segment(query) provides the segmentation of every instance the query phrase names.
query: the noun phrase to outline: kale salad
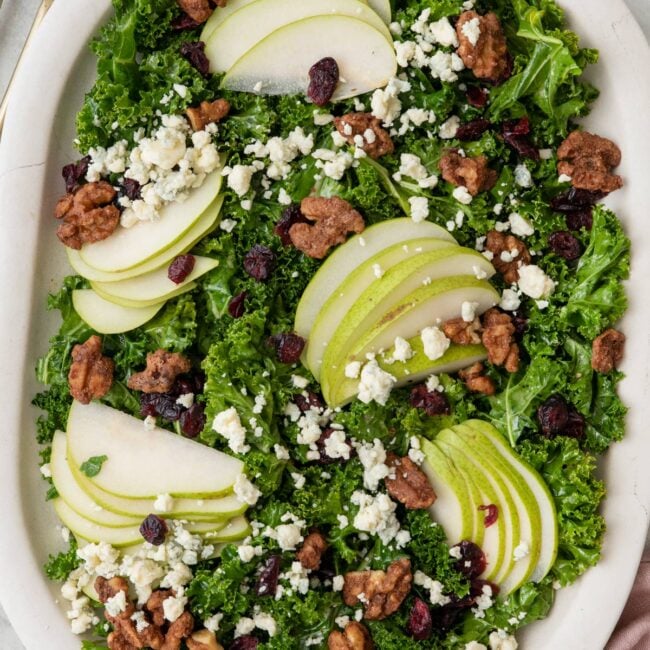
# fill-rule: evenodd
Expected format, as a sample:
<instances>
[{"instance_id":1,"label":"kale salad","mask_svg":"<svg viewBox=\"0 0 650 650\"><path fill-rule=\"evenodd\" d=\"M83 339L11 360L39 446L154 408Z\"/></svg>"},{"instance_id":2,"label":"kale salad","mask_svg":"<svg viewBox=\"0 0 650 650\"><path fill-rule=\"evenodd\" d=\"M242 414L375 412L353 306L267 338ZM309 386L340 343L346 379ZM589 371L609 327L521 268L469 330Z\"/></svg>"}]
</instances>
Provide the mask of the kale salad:
<instances>
[{"instance_id":1,"label":"kale salad","mask_svg":"<svg viewBox=\"0 0 650 650\"><path fill-rule=\"evenodd\" d=\"M47 303L63 320L37 367L41 470L68 549L50 557L44 571L60 585L69 623L84 649L247 650L268 648L516 650L518 629L548 616L557 592L598 562L606 524L598 511L606 492L596 473L598 457L623 436L626 410L617 393L625 336L614 328L625 310L630 244L619 221L600 201L622 185L617 144L577 126L599 94L580 75L599 58L596 50L582 48L554 0L113 0L114 12L91 44L98 74L76 117L78 159L63 167L65 193L55 207L56 233L74 270Z\"/></svg>"}]
</instances>

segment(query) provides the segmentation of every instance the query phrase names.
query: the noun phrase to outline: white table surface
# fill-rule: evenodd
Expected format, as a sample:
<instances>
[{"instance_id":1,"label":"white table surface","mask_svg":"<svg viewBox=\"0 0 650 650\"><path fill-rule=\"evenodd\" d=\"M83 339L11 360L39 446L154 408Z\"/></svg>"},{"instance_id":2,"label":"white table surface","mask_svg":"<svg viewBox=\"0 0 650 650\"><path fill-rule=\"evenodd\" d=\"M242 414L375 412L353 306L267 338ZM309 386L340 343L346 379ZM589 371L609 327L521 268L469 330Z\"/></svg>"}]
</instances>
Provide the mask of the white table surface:
<instances>
[{"instance_id":1,"label":"white table surface","mask_svg":"<svg viewBox=\"0 0 650 650\"><path fill-rule=\"evenodd\" d=\"M3 93L11 77L14 66L41 0L0 0L0 66L0 97ZM1 607L0 608L0 650L26 650L15 634ZM646 37L650 37L650 0L625 0L642 27ZM650 549L650 535L646 547Z\"/></svg>"}]
</instances>

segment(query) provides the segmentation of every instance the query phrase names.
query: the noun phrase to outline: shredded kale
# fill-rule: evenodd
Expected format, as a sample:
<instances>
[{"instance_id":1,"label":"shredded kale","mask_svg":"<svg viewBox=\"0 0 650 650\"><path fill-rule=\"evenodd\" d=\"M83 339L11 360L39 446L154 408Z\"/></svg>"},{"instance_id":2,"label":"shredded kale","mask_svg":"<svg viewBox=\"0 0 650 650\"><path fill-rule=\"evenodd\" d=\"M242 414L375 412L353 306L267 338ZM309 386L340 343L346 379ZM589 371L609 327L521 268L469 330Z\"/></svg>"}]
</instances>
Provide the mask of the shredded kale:
<instances>
[{"instance_id":1,"label":"shredded kale","mask_svg":"<svg viewBox=\"0 0 650 650\"><path fill-rule=\"evenodd\" d=\"M56 555L49 555L48 560L44 567L45 573L50 580L61 581L66 580L69 574L80 565L81 561L77 554L77 541L71 536L70 538L68 551L59 553Z\"/></svg>"}]
</instances>

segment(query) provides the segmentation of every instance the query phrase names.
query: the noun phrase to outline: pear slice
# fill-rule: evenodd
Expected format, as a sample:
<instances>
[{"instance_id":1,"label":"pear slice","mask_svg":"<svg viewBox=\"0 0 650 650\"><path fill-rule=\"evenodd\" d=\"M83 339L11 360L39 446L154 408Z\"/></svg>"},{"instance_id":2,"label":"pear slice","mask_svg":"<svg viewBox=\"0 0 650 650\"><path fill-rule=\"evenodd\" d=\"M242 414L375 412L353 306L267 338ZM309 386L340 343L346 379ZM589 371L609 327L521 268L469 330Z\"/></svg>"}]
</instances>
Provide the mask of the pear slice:
<instances>
[{"instance_id":1,"label":"pear slice","mask_svg":"<svg viewBox=\"0 0 650 650\"><path fill-rule=\"evenodd\" d=\"M390 24L392 20L392 12L390 0L368 0L368 3L371 9L376 12L386 25Z\"/></svg>"},{"instance_id":2,"label":"pear slice","mask_svg":"<svg viewBox=\"0 0 650 650\"><path fill-rule=\"evenodd\" d=\"M395 387L400 387L422 381L434 373L453 373L461 369L483 360L487 357L487 353L483 345L451 345L442 357L432 361L424 353L424 347L420 335L408 340L414 356L405 362L397 361L392 361L394 347L383 354L377 356L378 365L385 371L393 375L397 379ZM340 382L332 398L332 402L327 402L331 409L339 407L349 402L358 392L359 380L345 377Z\"/></svg>"},{"instance_id":3,"label":"pear slice","mask_svg":"<svg viewBox=\"0 0 650 650\"><path fill-rule=\"evenodd\" d=\"M483 471L482 466L478 466L461 450L446 441L440 439L440 433L436 438L435 443L443 452L459 469L467 481L472 481L477 487L481 494L482 504L493 504L497 506L500 515L494 525L484 529L484 540L482 549L486 557L486 569L480 577L498 584L500 576L506 575L513 565L514 536L518 539L519 525L517 512L504 484L497 478ZM475 519L484 525L484 513L477 509L475 513Z\"/></svg>"},{"instance_id":4,"label":"pear slice","mask_svg":"<svg viewBox=\"0 0 650 650\"><path fill-rule=\"evenodd\" d=\"M131 546L144 541L139 529L139 524L134 526L117 528L104 526L93 522L83 517L76 512L60 497L53 501L54 508L60 520L74 535L93 543L104 542L118 548ZM193 523L189 522L186 526L187 530L192 533L208 537L212 540L220 539L219 536L222 532L228 542L234 535L238 540L240 532L244 528L240 521L235 527L232 522L207 522Z\"/></svg>"},{"instance_id":5,"label":"pear slice","mask_svg":"<svg viewBox=\"0 0 650 650\"><path fill-rule=\"evenodd\" d=\"M355 268L347 277L332 293L319 312L309 333L304 357L307 366L315 377L319 379L323 357L323 353L330 342L330 338L347 317L350 322L354 313L363 311L360 304L371 305L365 298L372 292L372 298L379 302L384 294L388 300L393 289L403 281L405 286L416 288L426 277L442 277L447 275L448 262L463 250L449 242L431 238L411 240L409 244L399 243L384 249ZM470 266L461 264L458 268L465 270ZM385 274L378 279L378 274Z\"/></svg>"},{"instance_id":6,"label":"pear slice","mask_svg":"<svg viewBox=\"0 0 650 650\"><path fill-rule=\"evenodd\" d=\"M138 526L144 517L132 517L108 511L98 504L87 494L81 490L69 468L66 456L66 437L64 433L58 432L53 436L50 465L54 487L63 501L79 515L95 524L117 528Z\"/></svg>"},{"instance_id":7,"label":"pear slice","mask_svg":"<svg viewBox=\"0 0 650 650\"><path fill-rule=\"evenodd\" d=\"M485 471L499 476L511 496L520 523L519 539L514 538L515 549L523 541L528 547L528 553L520 559L516 559L510 572L499 579L500 596L505 597L528 580L538 561L541 547L540 538L541 520L539 508L525 481L483 436L475 430L465 425L457 425L444 431L443 439L464 451L477 464L483 465Z\"/></svg>"},{"instance_id":8,"label":"pear slice","mask_svg":"<svg viewBox=\"0 0 650 650\"><path fill-rule=\"evenodd\" d=\"M367 260L393 245L401 244L407 254L415 253L415 246L408 241L426 238L438 239L455 244L455 240L448 231L428 221L416 223L411 218L398 218L377 223L365 229L362 234L353 236L345 243L337 248L329 255L313 277L303 293L296 311L294 329L302 338L308 338L318 315L326 301L349 275Z\"/></svg>"},{"instance_id":9,"label":"pear slice","mask_svg":"<svg viewBox=\"0 0 650 650\"><path fill-rule=\"evenodd\" d=\"M77 273L88 280L98 282L116 282L139 276L169 264L172 259L190 250L194 244L211 231L218 224L224 197L220 196L189 230L174 244L167 249L143 263L126 271L116 272L107 272L98 270L85 263L78 251L66 247L66 251L70 264Z\"/></svg>"},{"instance_id":10,"label":"pear slice","mask_svg":"<svg viewBox=\"0 0 650 650\"><path fill-rule=\"evenodd\" d=\"M205 50L212 72L219 73L228 72L235 63L259 42L276 30L302 19L323 15L347 16L359 19L378 30L392 44L392 38L385 24L379 16L365 4L356 0L287 0L258 0L243 7L228 17L212 31Z\"/></svg>"},{"instance_id":11,"label":"pear slice","mask_svg":"<svg viewBox=\"0 0 650 650\"><path fill-rule=\"evenodd\" d=\"M521 476L526 482L540 510L541 528L539 533L541 545L538 561L530 577L531 581L538 582L547 575L554 563L557 556L558 544L558 524L555 503L547 485L537 471L519 457L499 432L490 424L481 420L469 420L464 424L480 432Z\"/></svg>"},{"instance_id":12,"label":"pear slice","mask_svg":"<svg viewBox=\"0 0 650 650\"><path fill-rule=\"evenodd\" d=\"M442 451L434 444L425 438L420 438L421 449L425 456L425 460L420 467L425 473L436 495L436 502L428 509L434 521L443 527L445 534L450 545L454 545L463 540L470 539L474 540L475 516L475 500L480 502L480 495L473 483L467 483L464 477Z\"/></svg>"},{"instance_id":13,"label":"pear slice","mask_svg":"<svg viewBox=\"0 0 650 650\"><path fill-rule=\"evenodd\" d=\"M477 280L474 276L458 275L438 279L409 293L410 281L405 281L385 297L380 292L372 296L373 285L356 303L334 333L325 350L320 381L323 394L328 403L332 399L334 391L344 379L346 365L351 361L363 361L368 354L390 349L398 336L408 340L418 335L427 324L444 322L460 315L462 303L466 301L477 303L476 313L481 313L498 303L499 296L495 289L485 280Z\"/></svg>"},{"instance_id":14,"label":"pear slice","mask_svg":"<svg viewBox=\"0 0 650 650\"><path fill-rule=\"evenodd\" d=\"M105 405L93 402L87 406L73 401L67 423L68 461L76 467L93 457L107 457L98 474L90 479L97 487L113 494L131 499L154 498L161 494L168 494L174 497L203 498L220 496L231 492L236 480L243 473L243 463L239 460L207 446L157 427L146 431L141 420Z\"/></svg>"},{"instance_id":15,"label":"pear slice","mask_svg":"<svg viewBox=\"0 0 650 650\"><path fill-rule=\"evenodd\" d=\"M332 99L338 100L356 96L385 86L397 71L397 64L392 43L387 40L383 33L359 19L346 16L316 16L297 21L278 29L255 45L234 64L222 80L222 87L231 90L274 95L305 94L309 84L308 71L314 63L326 57L333 57L339 66L340 79Z\"/></svg>"},{"instance_id":16,"label":"pear slice","mask_svg":"<svg viewBox=\"0 0 650 650\"><path fill-rule=\"evenodd\" d=\"M194 268L184 281L177 284L168 278L168 267L163 267L140 276L116 282L91 282L92 289L99 295L105 299L116 304L128 307L146 307L175 297L193 289L196 285L195 280L217 267L219 263L217 259L195 256Z\"/></svg>"},{"instance_id":17,"label":"pear slice","mask_svg":"<svg viewBox=\"0 0 650 650\"><path fill-rule=\"evenodd\" d=\"M134 268L155 257L179 241L211 206L218 197L222 182L221 169L219 168L208 175L201 186L191 191L186 201L177 201L166 204L160 209L160 217L154 221L139 222L128 229L118 225L117 230L106 239L90 244L86 244L81 248L80 255L84 262L97 270L109 272L120 272Z\"/></svg>"},{"instance_id":18,"label":"pear slice","mask_svg":"<svg viewBox=\"0 0 650 650\"><path fill-rule=\"evenodd\" d=\"M123 307L105 299L91 289L73 290L72 297L73 306L80 317L95 331L102 334L116 334L130 331L144 324L153 318L164 305L164 301L145 307Z\"/></svg>"}]
</instances>

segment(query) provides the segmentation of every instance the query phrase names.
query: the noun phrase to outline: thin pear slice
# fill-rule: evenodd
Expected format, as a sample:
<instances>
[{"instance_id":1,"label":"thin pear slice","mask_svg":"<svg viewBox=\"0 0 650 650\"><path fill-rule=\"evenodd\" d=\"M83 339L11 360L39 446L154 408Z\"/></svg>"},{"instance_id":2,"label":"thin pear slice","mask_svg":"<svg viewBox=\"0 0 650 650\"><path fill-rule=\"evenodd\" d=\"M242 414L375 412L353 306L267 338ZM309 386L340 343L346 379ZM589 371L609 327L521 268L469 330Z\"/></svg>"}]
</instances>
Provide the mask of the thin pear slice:
<instances>
[{"instance_id":1,"label":"thin pear slice","mask_svg":"<svg viewBox=\"0 0 650 650\"><path fill-rule=\"evenodd\" d=\"M392 38L385 24L379 16L365 4L356 0L299 0L257 0L232 14L221 23L211 34L205 50L212 72L219 73L228 72L237 61L259 42L275 31L291 23L315 16L328 15L348 16L359 19L378 30L391 43Z\"/></svg>"},{"instance_id":2,"label":"thin pear slice","mask_svg":"<svg viewBox=\"0 0 650 650\"><path fill-rule=\"evenodd\" d=\"M352 320L352 314L363 311L358 303L365 300L370 292L377 302L384 295L388 296L393 289L402 282L413 289L428 277L441 277L447 274L447 263L462 250L452 243L432 238L422 238L405 245L398 243L388 247L371 257L354 269L332 293L318 314L308 336L305 356L306 364L315 377L319 379L324 352L329 344L333 333L345 319ZM470 266L460 265L464 272Z\"/></svg>"},{"instance_id":3,"label":"thin pear slice","mask_svg":"<svg viewBox=\"0 0 650 650\"><path fill-rule=\"evenodd\" d=\"M225 528L213 531L202 532L201 534L206 542L215 543L233 542L238 541L248 536L251 531L250 525L245 517L240 516L231 520ZM201 524L193 524L196 526Z\"/></svg>"},{"instance_id":4,"label":"thin pear slice","mask_svg":"<svg viewBox=\"0 0 650 650\"><path fill-rule=\"evenodd\" d=\"M338 63L340 79L332 99L338 100L356 96L385 86L397 71L397 64L393 47L381 32L361 20L345 16L318 16L297 21L278 29L259 42L236 62L224 77L222 87L232 90L272 95L304 94L309 84L308 71L314 63L326 57L333 57Z\"/></svg>"},{"instance_id":5,"label":"thin pear slice","mask_svg":"<svg viewBox=\"0 0 650 650\"><path fill-rule=\"evenodd\" d=\"M69 462L78 467L89 458L107 456L98 474L90 478L91 482L107 492L128 498L155 498L162 493L175 497L203 498L220 496L231 492L236 480L243 472L243 462L212 448L157 427L150 430L145 429L141 420L105 405L93 402L87 406L73 401L68 419L67 428Z\"/></svg>"},{"instance_id":6,"label":"thin pear slice","mask_svg":"<svg viewBox=\"0 0 650 650\"><path fill-rule=\"evenodd\" d=\"M107 300L91 289L73 290L72 297L73 306L80 317L95 331L102 334L116 334L130 331L144 324L153 318L164 305L164 301L145 307L126 307Z\"/></svg>"},{"instance_id":7,"label":"thin pear slice","mask_svg":"<svg viewBox=\"0 0 650 650\"><path fill-rule=\"evenodd\" d=\"M516 454L499 431L490 424L481 420L468 420L465 424L481 432L485 437L491 441L497 451L519 472L530 488L540 509L541 523L541 548L538 562L529 578L535 582L539 582L547 575L554 563L557 556L558 544L558 524L555 503L548 487L538 472Z\"/></svg>"},{"instance_id":8,"label":"thin pear slice","mask_svg":"<svg viewBox=\"0 0 650 650\"><path fill-rule=\"evenodd\" d=\"M368 3L371 9L376 12L386 25L390 24L392 19L392 12L391 7L390 0L368 0Z\"/></svg>"},{"instance_id":9,"label":"thin pear slice","mask_svg":"<svg viewBox=\"0 0 650 650\"><path fill-rule=\"evenodd\" d=\"M437 239L456 244L455 240L448 231L428 221L416 223L411 218L397 218L375 224L365 229L362 234L353 236L345 243L337 248L329 255L313 277L303 293L296 311L294 328L297 333L305 339L309 337L315 321L324 304L339 286L357 268L367 260L393 245L400 244L406 246L405 253L415 254L414 246L410 244L409 240L428 238Z\"/></svg>"},{"instance_id":10,"label":"thin pear slice","mask_svg":"<svg viewBox=\"0 0 650 650\"><path fill-rule=\"evenodd\" d=\"M491 444L477 431L465 425L456 425L444 431L443 439L458 447L462 447L467 455L471 456L473 461L483 465L486 471L499 475L509 492L516 509L520 526L519 541L514 538L515 548L523 542L528 548L528 553L520 559L515 559L512 570L499 581L500 596L504 597L518 588L529 579L539 559L541 544L539 533L541 529L541 518L539 508L525 481Z\"/></svg>"},{"instance_id":11,"label":"thin pear slice","mask_svg":"<svg viewBox=\"0 0 650 650\"><path fill-rule=\"evenodd\" d=\"M131 269L153 258L179 241L211 206L218 197L222 183L221 168L208 175L201 186L193 190L185 201L174 201L163 206L160 211L160 217L154 221L140 222L129 228L119 227L111 236L101 241L84 245L79 253L85 263L99 270L109 272L119 272Z\"/></svg>"},{"instance_id":12,"label":"thin pear slice","mask_svg":"<svg viewBox=\"0 0 650 650\"><path fill-rule=\"evenodd\" d=\"M64 433L58 432L53 436L50 465L54 487L63 501L78 514L94 523L108 527L131 527L139 525L143 517L131 517L111 512L102 507L81 489L69 467L66 455L66 449L67 441Z\"/></svg>"},{"instance_id":13,"label":"thin pear slice","mask_svg":"<svg viewBox=\"0 0 650 650\"><path fill-rule=\"evenodd\" d=\"M172 246L142 264L125 271L113 273L98 270L86 264L77 250L66 248L68 259L74 270L83 277L91 281L102 282L116 282L139 276L157 269L168 264L172 259L190 250L194 244L211 231L219 223L224 196L220 196L189 230Z\"/></svg>"},{"instance_id":14,"label":"thin pear slice","mask_svg":"<svg viewBox=\"0 0 650 650\"><path fill-rule=\"evenodd\" d=\"M460 275L440 278L405 295L400 292L410 284L405 281L402 286L383 298L379 296L366 295L364 302L360 299L339 326L329 342L325 351L320 379L323 394L328 402L339 382L343 380L346 365L351 361L363 361L369 353L374 353L391 348L398 336L408 340L418 335L428 323L440 323L460 316L463 302L477 303L476 313L481 313L498 303L499 296L495 289L485 280L478 280L474 276Z\"/></svg>"},{"instance_id":15,"label":"thin pear slice","mask_svg":"<svg viewBox=\"0 0 650 650\"><path fill-rule=\"evenodd\" d=\"M61 498L56 498L54 502L55 511L63 523L73 534L91 542L105 542L118 548L131 546L144 541L139 529L139 524L134 526L117 528L100 525L83 517L76 512ZM186 526L187 530L194 534L199 534L216 540L222 531L228 541L233 535L233 531L239 531L243 528L239 521L234 528L232 522L207 522L193 523L189 522Z\"/></svg>"},{"instance_id":16,"label":"thin pear slice","mask_svg":"<svg viewBox=\"0 0 650 650\"><path fill-rule=\"evenodd\" d=\"M513 519L517 517L516 510L512 510L513 522L507 519L511 512L506 501L506 493L502 486L496 480L482 472L462 451L445 441L439 439L440 435L436 438L435 443L464 476L467 482L473 482L481 494L481 502L487 504L495 504L501 515L497 520L494 525L484 529L484 539L482 549L486 557L486 568L481 577L496 583L499 577L507 572L514 562L512 558L513 546L512 531L518 528L518 522ZM481 525L484 521L484 513L477 510L473 515Z\"/></svg>"},{"instance_id":17,"label":"thin pear slice","mask_svg":"<svg viewBox=\"0 0 650 650\"><path fill-rule=\"evenodd\" d=\"M175 498L170 511L165 513L165 518L198 521L223 521L243 514L247 508L246 504L239 500L237 496L231 493L224 496L207 499ZM100 489L85 476L75 464L68 459L69 468L81 490L87 494L101 507L106 511L130 517L144 518L148 514L154 511L154 499L141 499L127 498L115 495Z\"/></svg>"},{"instance_id":18,"label":"thin pear slice","mask_svg":"<svg viewBox=\"0 0 650 650\"><path fill-rule=\"evenodd\" d=\"M168 267L163 267L140 276L116 282L92 282L91 286L96 293L107 300L123 306L142 307L168 300L190 290L196 286L195 280L217 267L219 263L217 259L199 256L195 256L195 263L191 272L182 283L177 284L168 278Z\"/></svg>"},{"instance_id":19,"label":"thin pear slice","mask_svg":"<svg viewBox=\"0 0 650 650\"><path fill-rule=\"evenodd\" d=\"M408 341L413 352L414 356L405 362L391 361L394 348L377 357L377 362L382 369L394 376L397 380L395 386L398 387L422 381L432 374L453 373L461 369L483 360L487 357L487 353L483 345L451 345L444 355L437 360L431 361L424 353L424 347L420 336L415 336ZM358 392L359 380L344 377L340 382L328 407L335 408L348 403Z\"/></svg>"},{"instance_id":20,"label":"thin pear slice","mask_svg":"<svg viewBox=\"0 0 650 650\"><path fill-rule=\"evenodd\" d=\"M449 544L454 545L463 540L475 539L474 534L475 521L474 512L474 499L480 497L473 483L468 484L458 470L438 447L425 438L420 438L421 449L426 457L420 468L425 472L436 495L436 500L429 510L433 520L443 527Z\"/></svg>"}]
</instances>

